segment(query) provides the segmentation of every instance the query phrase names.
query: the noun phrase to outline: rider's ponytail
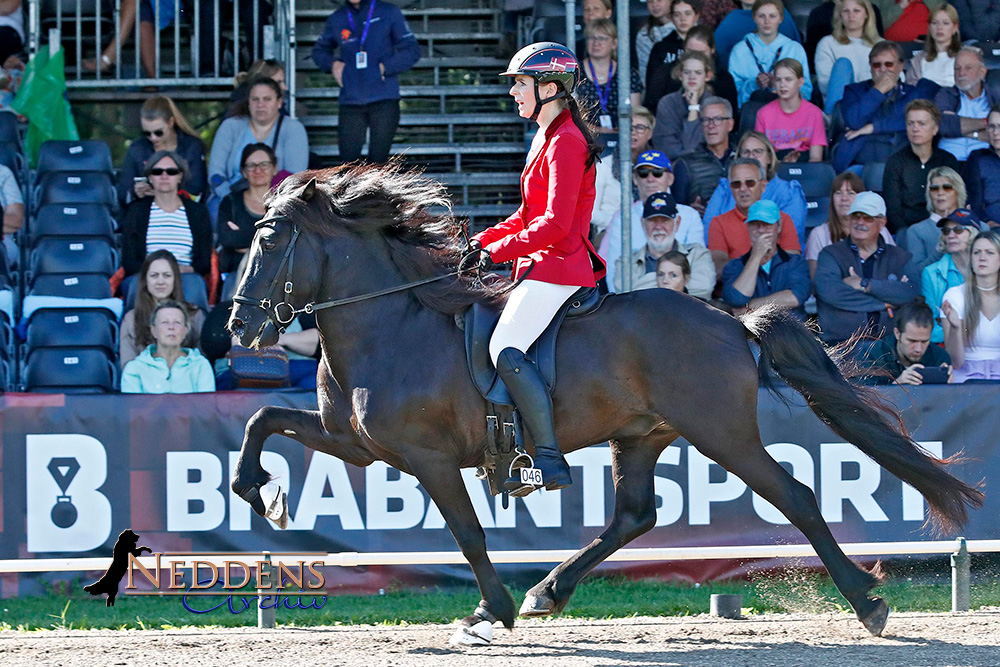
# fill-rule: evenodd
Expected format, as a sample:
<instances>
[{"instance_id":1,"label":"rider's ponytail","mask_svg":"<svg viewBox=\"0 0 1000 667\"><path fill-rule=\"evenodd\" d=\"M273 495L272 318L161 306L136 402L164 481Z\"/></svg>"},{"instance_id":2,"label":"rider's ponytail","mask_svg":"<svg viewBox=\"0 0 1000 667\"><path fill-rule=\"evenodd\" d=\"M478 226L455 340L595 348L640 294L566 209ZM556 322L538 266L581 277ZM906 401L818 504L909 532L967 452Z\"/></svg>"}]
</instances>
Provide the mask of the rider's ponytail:
<instances>
[{"instance_id":1,"label":"rider's ponytail","mask_svg":"<svg viewBox=\"0 0 1000 667\"><path fill-rule=\"evenodd\" d=\"M584 118L579 103L574 95L571 94L563 98L571 114L571 116L575 124L581 132L587 143L588 153L587 168L593 165L605 148L596 141L594 131L591 125Z\"/></svg>"}]
</instances>

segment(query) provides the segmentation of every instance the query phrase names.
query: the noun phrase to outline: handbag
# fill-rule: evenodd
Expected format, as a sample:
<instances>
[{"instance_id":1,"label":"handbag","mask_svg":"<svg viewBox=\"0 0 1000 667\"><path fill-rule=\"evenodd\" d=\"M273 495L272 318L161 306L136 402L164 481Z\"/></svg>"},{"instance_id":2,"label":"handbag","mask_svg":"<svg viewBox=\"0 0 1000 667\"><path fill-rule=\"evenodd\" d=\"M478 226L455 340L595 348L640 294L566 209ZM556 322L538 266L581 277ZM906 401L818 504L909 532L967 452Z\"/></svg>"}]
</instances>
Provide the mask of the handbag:
<instances>
[{"instance_id":1,"label":"handbag","mask_svg":"<svg viewBox=\"0 0 1000 667\"><path fill-rule=\"evenodd\" d=\"M279 347L270 347L259 350L234 345L227 354L235 388L264 388L269 389L290 387L290 379L289 360L285 351Z\"/></svg>"}]
</instances>

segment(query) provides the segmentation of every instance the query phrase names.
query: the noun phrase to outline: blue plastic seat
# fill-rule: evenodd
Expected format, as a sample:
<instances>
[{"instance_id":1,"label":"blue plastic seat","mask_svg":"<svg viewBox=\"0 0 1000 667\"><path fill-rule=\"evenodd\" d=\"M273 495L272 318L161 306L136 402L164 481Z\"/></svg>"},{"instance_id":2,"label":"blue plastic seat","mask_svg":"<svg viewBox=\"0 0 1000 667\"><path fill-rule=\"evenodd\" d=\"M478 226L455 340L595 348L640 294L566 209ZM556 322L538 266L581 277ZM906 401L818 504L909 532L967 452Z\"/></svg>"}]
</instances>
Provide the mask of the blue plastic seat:
<instances>
[{"instance_id":1,"label":"blue plastic seat","mask_svg":"<svg viewBox=\"0 0 1000 667\"><path fill-rule=\"evenodd\" d=\"M43 143L40 148L36 171L39 177L47 173L63 171L74 172L101 172L109 174L113 173L112 157L109 147L105 142L96 140L77 141L61 140L51 140Z\"/></svg>"},{"instance_id":2,"label":"blue plastic seat","mask_svg":"<svg viewBox=\"0 0 1000 667\"><path fill-rule=\"evenodd\" d=\"M42 348L34 351L25 361L22 379L24 387L27 391L70 393L106 393L115 391L117 372L114 364L103 351L97 348Z\"/></svg>"},{"instance_id":3,"label":"blue plastic seat","mask_svg":"<svg viewBox=\"0 0 1000 667\"><path fill-rule=\"evenodd\" d=\"M62 297L76 299L111 299L112 295L108 276L100 273L93 274L44 274L35 276L29 287L28 295L42 297Z\"/></svg>"},{"instance_id":4,"label":"blue plastic seat","mask_svg":"<svg viewBox=\"0 0 1000 667\"><path fill-rule=\"evenodd\" d=\"M99 172L50 172L41 177L37 182L33 197L36 207L52 204L94 203L103 205L113 210L117 203L116 196L110 174Z\"/></svg>"},{"instance_id":5,"label":"blue plastic seat","mask_svg":"<svg viewBox=\"0 0 1000 667\"><path fill-rule=\"evenodd\" d=\"M830 196L832 185L837 173L829 163L821 162L797 162L795 163L781 163L777 170L777 175L785 180L795 180L799 182L807 199Z\"/></svg>"},{"instance_id":6,"label":"blue plastic seat","mask_svg":"<svg viewBox=\"0 0 1000 667\"><path fill-rule=\"evenodd\" d=\"M74 348L97 348L103 350L110 359L115 360L117 351L117 325L106 311L81 309L44 309L34 312L28 324L25 351L27 356L41 348L69 347Z\"/></svg>"},{"instance_id":7,"label":"blue plastic seat","mask_svg":"<svg viewBox=\"0 0 1000 667\"><path fill-rule=\"evenodd\" d=\"M37 277L43 274L102 274L109 277L117 270L116 254L112 245L105 237L82 237L76 238L54 237L46 237L39 240L31 254L29 262L30 277Z\"/></svg>"},{"instance_id":8,"label":"blue plastic seat","mask_svg":"<svg viewBox=\"0 0 1000 667\"><path fill-rule=\"evenodd\" d=\"M85 236L106 238L111 244L115 242L115 223L107 207L100 204L50 204L38 210L31 224L31 247L35 246L41 238L55 236L66 237Z\"/></svg>"}]
</instances>

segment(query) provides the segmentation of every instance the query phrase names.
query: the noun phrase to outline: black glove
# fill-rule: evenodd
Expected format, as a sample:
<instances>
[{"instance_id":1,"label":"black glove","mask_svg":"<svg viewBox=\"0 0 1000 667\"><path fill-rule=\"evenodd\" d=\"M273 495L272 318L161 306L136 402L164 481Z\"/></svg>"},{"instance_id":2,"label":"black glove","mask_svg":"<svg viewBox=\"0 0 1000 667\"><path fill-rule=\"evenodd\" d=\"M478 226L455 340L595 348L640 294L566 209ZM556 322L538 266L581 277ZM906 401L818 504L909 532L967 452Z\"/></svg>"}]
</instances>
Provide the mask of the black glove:
<instances>
[{"instance_id":1,"label":"black glove","mask_svg":"<svg viewBox=\"0 0 1000 667\"><path fill-rule=\"evenodd\" d=\"M481 274L497 270L501 265L494 262L488 250L482 248L479 258L479 270Z\"/></svg>"},{"instance_id":2,"label":"black glove","mask_svg":"<svg viewBox=\"0 0 1000 667\"><path fill-rule=\"evenodd\" d=\"M484 250L480 241L474 239L469 242L467 250L460 260L458 267L458 272L463 273L468 272L475 268L480 264L483 253L488 257L488 253Z\"/></svg>"}]
</instances>

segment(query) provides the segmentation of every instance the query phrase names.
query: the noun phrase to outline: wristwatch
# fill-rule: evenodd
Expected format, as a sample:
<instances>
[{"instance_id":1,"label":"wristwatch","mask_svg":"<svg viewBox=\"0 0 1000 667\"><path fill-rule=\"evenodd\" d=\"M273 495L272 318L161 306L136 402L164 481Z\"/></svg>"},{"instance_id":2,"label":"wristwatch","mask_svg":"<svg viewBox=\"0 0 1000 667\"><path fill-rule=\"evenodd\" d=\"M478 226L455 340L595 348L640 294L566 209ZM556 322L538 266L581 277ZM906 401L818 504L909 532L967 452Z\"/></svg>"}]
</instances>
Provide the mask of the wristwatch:
<instances>
[{"instance_id":1,"label":"wristwatch","mask_svg":"<svg viewBox=\"0 0 1000 667\"><path fill-rule=\"evenodd\" d=\"M862 291L867 292L870 284L870 279L868 278L862 278L860 285Z\"/></svg>"},{"instance_id":2,"label":"wristwatch","mask_svg":"<svg viewBox=\"0 0 1000 667\"><path fill-rule=\"evenodd\" d=\"M698 104L694 104L692 105L688 105L688 110L691 111L700 111L702 105Z\"/></svg>"}]
</instances>

